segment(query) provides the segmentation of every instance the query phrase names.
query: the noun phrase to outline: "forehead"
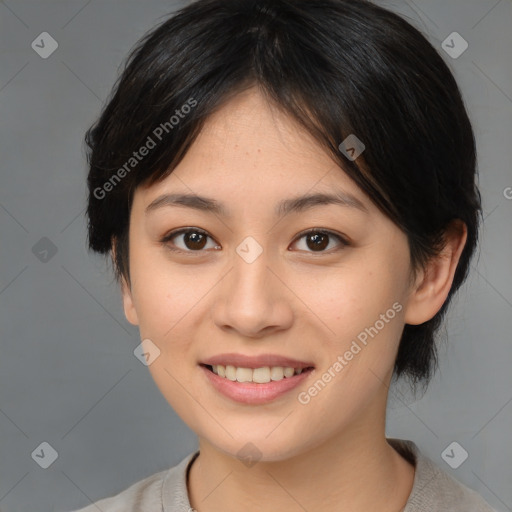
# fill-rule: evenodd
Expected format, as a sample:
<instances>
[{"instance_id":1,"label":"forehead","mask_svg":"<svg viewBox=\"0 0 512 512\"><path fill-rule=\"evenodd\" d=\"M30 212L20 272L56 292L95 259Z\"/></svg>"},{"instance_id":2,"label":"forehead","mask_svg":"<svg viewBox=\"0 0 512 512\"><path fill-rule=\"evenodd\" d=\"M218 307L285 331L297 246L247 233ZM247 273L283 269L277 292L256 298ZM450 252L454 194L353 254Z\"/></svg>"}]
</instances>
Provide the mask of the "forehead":
<instances>
[{"instance_id":1,"label":"forehead","mask_svg":"<svg viewBox=\"0 0 512 512\"><path fill-rule=\"evenodd\" d=\"M257 89L252 88L232 98L206 120L203 129L173 172L163 180L143 190L145 208L152 203L170 201L161 196L180 193L182 202L194 203L199 208L216 210L218 214L228 214L227 208L214 204L217 197L219 204L248 201L252 198L272 204L276 215L285 213L291 209L299 210L300 205L291 201L285 202L283 198L293 199L308 193L329 194L360 210L371 208L369 199L339 166L319 143L298 123L269 102ZM184 196L201 196L201 199L185 198Z\"/></svg>"},{"instance_id":2,"label":"forehead","mask_svg":"<svg viewBox=\"0 0 512 512\"><path fill-rule=\"evenodd\" d=\"M232 98L207 119L194 148L195 154L202 154L217 161L229 156L235 159L251 156L251 163L255 165L261 160L268 164L273 162L283 164L290 162L297 166L298 161L304 161L305 166L316 161L316 167L334 164L333 160L314 138L294 119L269 100L256 88L251 88ZM213 154L207 148L214 144L218 153Z\"/></svg>"}]
</instances>

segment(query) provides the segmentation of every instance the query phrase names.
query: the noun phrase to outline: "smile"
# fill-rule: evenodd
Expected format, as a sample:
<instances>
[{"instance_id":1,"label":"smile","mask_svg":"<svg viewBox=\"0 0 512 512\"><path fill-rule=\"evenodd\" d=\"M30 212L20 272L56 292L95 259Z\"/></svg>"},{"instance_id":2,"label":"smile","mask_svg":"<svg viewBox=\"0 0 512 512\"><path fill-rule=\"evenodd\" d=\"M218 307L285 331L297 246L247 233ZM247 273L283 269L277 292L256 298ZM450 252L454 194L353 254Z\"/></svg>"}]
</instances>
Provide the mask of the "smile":
<instances>
[{"instance_id":1,"label":"smile","mask_svg":"<svg viewBox=\"0 0 512 512\"><path fill-rule=\"evenodd\" d=\"M236 402L249 405L256 405L268 403L289 392L310 377L314 372L314 367L300 368L274 366L270 367L248 368L229 365L213 365L199 364L210 386L222 395Z\"/></svg>"},{"instance_id":2,"label":"smile","mask_svg":"<svg viewBox=\"0 0 512 512\"><path fill-rule=\"evenodd\" d=\"M256 368L237 367L230 365L219 365L206 365L206 367L219 376L234 382L251 382L263 384L273 381L279 381L285 378L289 378L302 373L302 372L312 368L298 368L278 366L267 366Z\"/></svg>"}]
</instances>

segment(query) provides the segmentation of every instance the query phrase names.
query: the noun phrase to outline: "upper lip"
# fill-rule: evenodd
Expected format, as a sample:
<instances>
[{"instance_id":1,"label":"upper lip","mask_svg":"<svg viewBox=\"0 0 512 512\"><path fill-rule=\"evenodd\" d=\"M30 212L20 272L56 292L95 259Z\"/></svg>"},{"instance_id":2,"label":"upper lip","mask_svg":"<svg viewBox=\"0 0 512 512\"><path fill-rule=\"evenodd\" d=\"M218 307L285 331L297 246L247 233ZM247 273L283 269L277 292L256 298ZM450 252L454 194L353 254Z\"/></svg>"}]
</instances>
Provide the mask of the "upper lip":
<instances>
[{"instance_id":1,"label":"upper lip","mask_svg":"<svg viewBox=\"0 0 512 512\"><path fill-rule=\"evenodd\" d=\"M302 369L315 366L310 362L306 362L284 356L273 354L262 354L255 356L233 353L217 354L202 361L202 364L209 365L216 365L220 364L225 366L230 365L237 367L241 367L254 369L267 366L271 367L275 366L290 367L298 369Z\"/></svg>"}]
</instances>

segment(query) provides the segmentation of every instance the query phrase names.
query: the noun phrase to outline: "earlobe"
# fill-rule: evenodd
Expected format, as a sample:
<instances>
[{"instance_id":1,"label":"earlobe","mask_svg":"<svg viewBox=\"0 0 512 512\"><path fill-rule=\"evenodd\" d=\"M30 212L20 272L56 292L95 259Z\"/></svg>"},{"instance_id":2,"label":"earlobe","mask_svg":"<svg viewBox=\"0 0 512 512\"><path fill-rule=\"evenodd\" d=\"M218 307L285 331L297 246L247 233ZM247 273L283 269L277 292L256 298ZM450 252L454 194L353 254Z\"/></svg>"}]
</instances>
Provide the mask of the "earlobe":
<instances>
[{"instance_id":1,"label":"earlobe","mask_svg":"<svg viewBox=\"0 0 512 512\"><path fill-rule=\"evenodd\" d=\"M406 324L419 325L433 318L443 305L450 291L457 266L467 238L467 226L461 221L457 219L450 223L445 232L445 246L439 255L432 258L427 265L425 271L421 272L413 287L407 303L404 319Z\"/></svg>"}]
</instances>

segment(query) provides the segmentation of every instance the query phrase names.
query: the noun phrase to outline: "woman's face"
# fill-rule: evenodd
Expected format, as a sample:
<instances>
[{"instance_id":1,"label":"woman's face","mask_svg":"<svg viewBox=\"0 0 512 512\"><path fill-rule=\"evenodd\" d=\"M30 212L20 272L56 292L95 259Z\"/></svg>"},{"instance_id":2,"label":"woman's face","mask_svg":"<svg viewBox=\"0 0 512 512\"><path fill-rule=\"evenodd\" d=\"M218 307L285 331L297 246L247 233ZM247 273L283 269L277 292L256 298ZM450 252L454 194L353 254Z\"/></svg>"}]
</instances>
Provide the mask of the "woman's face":
<instances>
[{"instance_id":1,"label":"woman's face","mask_svg":"<svg viewBox=\"0 0 512 512\"><path fill-rule=\"evenodd\" d=\"M406 236L370 202L367 196L338 168L317 143L286 116L270 108L254 89L225 104L209 121L180 164L165 181L136 190L131 213L129 239L131 290L124 287L124 308L129 321L140 326L141 338L153 342L144 346L151 353L149 370L166 400L193 431L225 453L235 455L249 442L256 446L263 460L283 460L355 429L369 430L382 427L387 389L406 316L409 293L410 259ZM218 390L211 380L222 380L235 395L246 383L229 383L200 364L221 354L274 355L299 361L315 369L298 375L294 388L258 401L254 393L239 399ZM215 201L223 209L216 212L163 201L146 210L151 203L166 194L198 195ZM283 201L318 193L343 196L346 204L303 201L294 209L276 209ZM166 235L183 227L191 230L162 242ZM253 383L251 387L262 386L255 393L272 385ZM266 370L256 372L265 379ZM279 368L272 374L279 379ZM303 235L314 227L315 233ZM237 374L243 380L246 371Z\"/></svg>"}]
</instances>

